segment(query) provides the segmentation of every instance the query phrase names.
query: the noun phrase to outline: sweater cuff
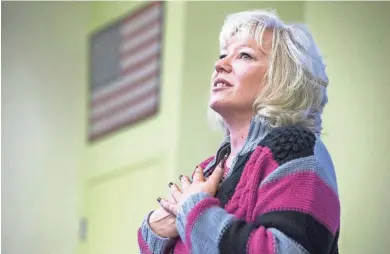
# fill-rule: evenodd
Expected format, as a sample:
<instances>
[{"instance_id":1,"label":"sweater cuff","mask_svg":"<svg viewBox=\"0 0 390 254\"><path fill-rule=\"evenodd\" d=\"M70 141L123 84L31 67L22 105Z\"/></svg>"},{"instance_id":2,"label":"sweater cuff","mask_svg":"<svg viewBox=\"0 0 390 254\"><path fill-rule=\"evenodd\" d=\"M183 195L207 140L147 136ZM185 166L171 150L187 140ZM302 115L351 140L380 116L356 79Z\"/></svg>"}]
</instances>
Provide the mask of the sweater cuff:
<instances>
[{"instance_id":1,"label":"sweater cuff","mask_svg":"<svg viewBox=\"0 0 390 254\"><path fill-rule=\"evenodd\" d=\"M212 196L207 193L203 192L199 193L196 193L189 196L183 203L177 216L176 222L176 226L181 239L185 242L186 236L186 232L185 234L187 222L187 218L192 209L198 204L202 201L206 199L214 199ZM201 212L203 211L198 211Z\"/></svg>"},{"instance_id":2,"label":"sweater cuff","mask_svg":"<svg viewBox=\"0 0 390 254\"><path fill-rule=\"evenodd\" d=\"M162 237L154 233L150 226L149 222L149 218L153 211L146 216L139 231L138 240L141 253L166 253L167 250L173 247L173 246L176 241L176 239Z\"/></svg>"}]
</instances>

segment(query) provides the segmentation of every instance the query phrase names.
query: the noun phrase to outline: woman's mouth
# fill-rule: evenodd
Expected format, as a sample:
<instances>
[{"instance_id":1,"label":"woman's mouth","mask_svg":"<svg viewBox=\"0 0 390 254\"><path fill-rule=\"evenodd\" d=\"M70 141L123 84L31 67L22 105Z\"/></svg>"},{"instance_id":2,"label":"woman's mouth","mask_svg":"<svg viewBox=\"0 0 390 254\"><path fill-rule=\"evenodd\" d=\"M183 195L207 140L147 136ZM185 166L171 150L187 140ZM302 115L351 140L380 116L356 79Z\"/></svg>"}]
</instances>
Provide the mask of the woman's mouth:
<instances>
[{"instance_id":1,"label":"woman's mouth","mask_svg":"<svg viewBox=\"0 0 390 254\"><path fill-rule=\"evenodd\" d=\"M220 78L219 78L214 81L214 85L212 90L215 91L216 91L224 89L231 87L233 86L230 83L224 79Z\"/></svg>"}]
</instances>

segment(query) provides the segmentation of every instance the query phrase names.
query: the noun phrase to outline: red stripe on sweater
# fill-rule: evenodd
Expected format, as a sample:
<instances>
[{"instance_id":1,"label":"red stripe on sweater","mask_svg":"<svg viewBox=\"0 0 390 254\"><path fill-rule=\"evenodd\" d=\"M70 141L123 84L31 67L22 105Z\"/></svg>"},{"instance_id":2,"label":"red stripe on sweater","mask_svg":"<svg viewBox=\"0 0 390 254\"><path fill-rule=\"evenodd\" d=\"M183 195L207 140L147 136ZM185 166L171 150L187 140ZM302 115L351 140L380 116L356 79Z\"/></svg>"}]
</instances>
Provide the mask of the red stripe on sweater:
<instances>
[{"instance_id":1,"label":"red stripe on sweater","mask_svg":"<svg viewBox=\"0 0 390 254\"><path fill-rule=\"evenodd\" d=\"M138 241L139 247L140 249L142 254L153 254L149 249L149 248L147 244L144 240L142 234L141 228L139 228L138 232L137 236L138 234Z\"/></svg>"},{"instance_id":2,"label":"red stripe on sweater","mask_svg":"<svg viewBox=\"0 0 390 254\"><path fill-rule=\"evenodd\" d=\"M258 146L252 154L245 167L238 184L233 195L225 207L228 212L233 214L240 219L244 219L249 222L253 221L252 220L253 210L257 202L258 196L257 198L260 182L262 181L279 166L277 162L273 159L272 153L268 147L264 147Z\"/></svg>"},{"instance_id":3,"label":"red stripe on sweater","mask_svg":"<svg viewBox=\"0 0 390 254\"><path fill-rule=\"evenodd\" d=\"M247 252L249 254L276 254L276 243L275 238L271 232L267 230L263 227L261 227L256 230L253 230L250 236L248 241Z\"/></svg>"},{"instance_id":4,"label":"red stripe on sweater","mask_svg":"<svg viewBox=\"0 0 390 254\"><path fill-rule=\"evenodd\" d=\"M322 181L322 179L314 172L300 172L288 175L274 182L265 185L258 189L258 195L259 198L255 208L255 215L259 215L273 211L292 210L306 213L311 215L326 227L334 235L340 222L340 205L339 200L332 189Z\"/></svg>"},{"instance_id":5,"label":"red stripe on sweater","mask_svg":"<svg viewBox=\"0 0 390 254\"><path fill-rule=\"evenodd\" d=\"M174 254L190 254L190 253L183 241L179 238L176 242L174 249Z\"/></svg>"}]
</instances>

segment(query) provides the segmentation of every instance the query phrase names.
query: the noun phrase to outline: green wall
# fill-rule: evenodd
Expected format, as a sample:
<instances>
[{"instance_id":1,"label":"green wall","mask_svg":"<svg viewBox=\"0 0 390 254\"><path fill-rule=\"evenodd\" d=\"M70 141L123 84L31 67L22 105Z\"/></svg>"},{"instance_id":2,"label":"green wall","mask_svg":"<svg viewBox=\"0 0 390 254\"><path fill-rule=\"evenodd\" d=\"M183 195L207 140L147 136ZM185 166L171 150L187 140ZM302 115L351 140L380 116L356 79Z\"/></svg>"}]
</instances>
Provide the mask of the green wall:
<instances>
[{"instance_id":1,"label":"green wall","mask_svg":"<svg viewBox=\"0 0 390 254\"><path fill-rule=\"evenodd\" d=\"M2 3L2 64L2 118L3 122L2 179L2 251L12 254L27 253L75 253L76 243L80 254L98 254L99 242L106 248L117 243L114 253L137 253L136 231L144 215L156 206L155 197L168 194L166 183L182 173L190 173L198 162L213 154L223 135L209 129L206 116L210 75L218 53L218 34L225 16L229 13L249 9L274 7L286 21L302 21L308 24L326 60L330 80L329 91L329 103L324 114L324 139L333 157L337 172L342 209L340 250L346 254L389 253L390 243L387 239L390 232L388 192L390 188L386 180L390 178L389 101L389 49L390 3L346 2L167 2L163 54L161 109L158 116L92 144L85 144L87 110L87 36L94 30L140 6L144 2L98 2L90 3L71 2L67 3ZM87 242L78 241L78 219L81 215L90 219Z\"/></svg>"},{"instance_id":2,"label":"green wall","mask_svg":"<svg viewBox=\"0 0 390 254\"><path fill-rule=\"evenodd\" d=\"M84 154L85 164L83 179L84 183L84 196L85 200L83 214L89 218L89 241L80 244L79 253L88 253L93 254L104 253L104 248L110 249L112 246L114 253L126 253L126 247L129 253L137 253L136 232L146 213L156 206L156 197L168 194L167 183L174 178L176 179L175 169L177 165L177 153L179 141L179 129L180 97L184 54L183 53L184 44L182 39L185 35L183 25L186 3L178 2L165 2L164 41L162 52L163 65L162 74L161 101L159 114L155 117L133 127L125 129L101 140L85 146ZM91 16L90 29L92 31L144 5L144 2L99 2L93 4ZM128 232L128 238L116 244L116 239L122 238L123 234L117 233L122 230ZM120 210L126 210L127 214L123 220L119 219L122 215L116 213ZM110 239L100 232L113 232ZM124 225L120 228L114 228L112 224ZM123 192L128 192L128 196L121 199ZM130 196L137 192L137 196ZM101 201L106 199L106 203Z\"/></svg>"},{"instance_id":3,"label":"green wall","mask_svg":"<svg viewBox=\"0 0 390 254\"><path fill-rule=\"evenodd\" d=\"M84 38L87 32L86 25L89 19L89 3L33 2L2 2L1 81L2 144L1 157L1 253L14 254L44 254L75 253L77 246L78 219L83 201L80 195L82 182L79 174L83 170L82 166L84 143L84 135L82 127L84 119L84 92L86 73L86 46Z\"/></svg>"},{"instance_id":4,"label":"green wall","mask_svg":"<svg viewBox=\"0 0 390 254\"><path fill-rule=\"evenodd\" d=\"M180 49L181 46L180 39L183 35L182 21L183 7L184 3L166 3L167 18L165 22L165 30L163 50L163 59L161 102L160 112L157 116L131 128L124 129L120 132L93 143L86 145L85 152L86 160L88 164L86 170L86 177L88 178L100 175L148 157L152 154L162 151L169 153L177 144L178 121L179 103L178 99L180 94L181 66L183 55ZM142 2L119 2L115 3L107 2L95 2L92 8L91 23L91 32L99 28L104 25L113 21L135 9L144 5ZM177 43L168 43L171 41L177 41ZM163 129L165 130L162 136Z\"/></svg>"},{"instance_id":5,"label":"green wall","mask_svg":"<svg viewBox=\"0 0 390 254\"><path fill-rule=\"evenodd\" d=\"M390 253L389 231L390 225L390 199L387 194L390 190L388 182L390 178L390 124L389 115L390 76L389 72L390 62L390 35L389 31L390 23L390 2L325 2L319 3L311 2L306 4L305 19L311 28L326 59L330 81L329 90L329 103L324 114L324 139L332 155L337 172L342 209L341 228L341 253L367 254L365 253L381 254Z\"/></svg>"}]
</instances>

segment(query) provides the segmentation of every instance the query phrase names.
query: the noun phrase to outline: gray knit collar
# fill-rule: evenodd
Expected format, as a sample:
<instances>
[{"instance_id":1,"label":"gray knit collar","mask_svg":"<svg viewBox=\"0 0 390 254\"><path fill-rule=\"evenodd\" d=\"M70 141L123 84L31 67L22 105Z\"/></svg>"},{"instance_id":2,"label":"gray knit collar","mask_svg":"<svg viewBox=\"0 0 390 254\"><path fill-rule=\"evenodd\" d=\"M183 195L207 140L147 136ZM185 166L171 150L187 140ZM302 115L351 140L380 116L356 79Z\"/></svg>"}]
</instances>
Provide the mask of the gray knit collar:
<instances>
[{"instance_id":1,"label":"gray knit collar","mask_svg":"<svg viewBox=\"0 0 390 254\"><path fill-rule=\"evenodd\" d=\"M238 155L242 155L247 153L253 151L260 142L270 131L272 127L270 126L268 121L263 117L256 115L252 117L247 137L244 145L238 154ZM230 146L230 135L226 135L223 142L222 143L221 147L227 144L227 142Z\"/></svg>"},{"instance_id":2,"label":"gray knit collar","mask_svg":"<svg viewBox=\"0 0 390 254\"><path fill-rule=\"evenodd\" d=\"M243 155L253 151L258 145L263 138L270 132L272 128L267 120L263 117L256 115L252 117L247 137L243 147L241 149L237 156L233 159L231 167L228 173L228 177L230 175L236 163L237 159L240 155ZM227 134L217 152L217 154L213 160L209 163L204 172L212 171L226 153L230 153L230 136Z\"/></svg>"}]
</instances>

